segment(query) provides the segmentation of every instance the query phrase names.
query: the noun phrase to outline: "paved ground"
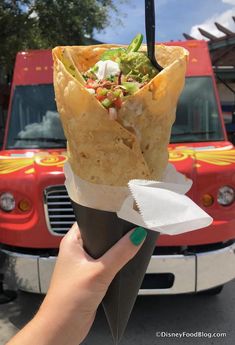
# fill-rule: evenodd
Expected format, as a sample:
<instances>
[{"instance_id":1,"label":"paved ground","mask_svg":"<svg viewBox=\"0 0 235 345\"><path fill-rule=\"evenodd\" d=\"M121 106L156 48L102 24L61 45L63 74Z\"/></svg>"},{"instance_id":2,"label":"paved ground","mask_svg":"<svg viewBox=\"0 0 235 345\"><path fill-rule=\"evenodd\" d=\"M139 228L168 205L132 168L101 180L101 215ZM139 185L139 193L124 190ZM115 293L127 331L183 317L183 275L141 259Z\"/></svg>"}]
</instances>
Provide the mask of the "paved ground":
<instances>
[{"instance_id":1,"label":"paved ground","mask_svg":"<svg viewBox=\"0 0 235 345\"><path fill-rule=\"evenodd\" d=\"M216 344L231 345L235 343L235 281L230 282L232 283L227 284L221 294L215 297L197 296L164 296L138 297L137 301L124 338L120 345L149 345L162 344L166 345L179 344L203 344L201 345ZM42 297L34 294L20 293L18 298L15 301L5 305L0 305L0 345L4 345L7 340L32 317L35 312L42 301ZM113 344L103 312L101 308L98 312L96 321L88 337L82 345L111 345ZM156 332L168 332L204 332L208 336L203 338L195 338L191 337L177 338L156 337ZM214 332L226 332L228 336L221 338L208 338L209 334Z\"/></svg>"}]
</instances>

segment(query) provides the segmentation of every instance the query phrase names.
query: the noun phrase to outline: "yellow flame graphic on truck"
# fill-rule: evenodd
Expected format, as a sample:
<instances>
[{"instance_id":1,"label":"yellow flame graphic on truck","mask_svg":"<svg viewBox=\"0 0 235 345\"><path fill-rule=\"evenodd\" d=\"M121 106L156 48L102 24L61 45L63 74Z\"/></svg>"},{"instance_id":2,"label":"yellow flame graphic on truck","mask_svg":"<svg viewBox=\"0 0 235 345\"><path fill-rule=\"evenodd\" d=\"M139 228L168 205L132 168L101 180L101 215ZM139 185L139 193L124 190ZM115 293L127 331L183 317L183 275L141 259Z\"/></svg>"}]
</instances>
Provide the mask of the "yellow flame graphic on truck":
<instances>
[{"instance_id":1,"label":"yellow flame graphic on truck","mask_svg":"<svg viewBox=\"0 0 235 345\"><path fill-rule=\"evenodd\" d=\"M6 174L15 172L22 169L31 167L35 163L42 166L48 167L52 167L54 166L59 167L63 167L63 166L67 159L67 155L51 154L49 155L40 155L32 157L25 157L27 158L18 157L0 156L0 175L2 174Z\"/></svg>"},{"instance_id":2,"label":"yellow flame graphic on truck","mask_svg":"<svg viewBox=\"0 0 235 345\"><path fill-rule=\"evenodd\" d=\"M33 164L34 160L33 158L12 158L0 157L1 161L0 162L0 174L6 174L14 172L24 168L28 167Z\"/></svg>"},{"instance_id":3,"label":"yellow flame graphic on truck","mask_svg":"<svg viewBox=\"0 0 235 345\"><path fill-rule=\"evenodd\" d=\"M207 151L205 150L199 151L187 149L177 150L169 150L169 161L171 162L175 162L184 160L190 157L199 161L218 166L226 166L235 163L235 150L219 150L219 149L212 151Z\"/></svg>"},{"instance_id":4,"label":"yellow flame graphic on truck","mask_svg":"<svg viewBox=\"0 0 235 345\"><path fill-rule=\"evenodd\" d=\"M0 156L0 175L12 173L22 169L28 168L27 169L26 173L34 170L28 170L32 168L34 163L42 166L49 167L62 167L67 160L67 155L64 153L63 155L56 153L54 154L50 154L36 155L33 157L20 157L4 156ZM220 150L222 149L195 151L197 150L187 149L169 149L169 162L178 162L190 158L213 165L220 166L226 166L235 163L235 149L225 150Z\"/></svg>"}]
</instances>

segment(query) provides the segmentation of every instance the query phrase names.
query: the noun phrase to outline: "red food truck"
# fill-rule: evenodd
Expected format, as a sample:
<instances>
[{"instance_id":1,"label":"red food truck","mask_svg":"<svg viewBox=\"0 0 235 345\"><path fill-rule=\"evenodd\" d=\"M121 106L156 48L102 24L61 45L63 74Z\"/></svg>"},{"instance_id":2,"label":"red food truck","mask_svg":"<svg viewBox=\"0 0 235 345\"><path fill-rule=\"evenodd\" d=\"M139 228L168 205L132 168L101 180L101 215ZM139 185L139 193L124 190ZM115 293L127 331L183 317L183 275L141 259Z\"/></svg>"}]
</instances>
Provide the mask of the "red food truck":
<instances>
[{"instance_id":1,"label":"red food truck","mask_svg":"<svg viewBox=\"0 0 235 345\"><path fill-rule=\"evenodd\" d=\"M1 270L6 285L13 281L19 289L32 292L46 293L58 251L58 247L62 237L74 222L74 214L64 184L63 164L67 160L66 149L66 142L55 104L52 80L52 59L50 50L41 51L18 52L15 67L3 149L0 153L0 254ZM175 165L176 169L193 180L193 185L188 195L214 219L212 225L203 229L173 236L161 235L158 241L139 293L147 295L154 294L166 294L193 293L203 291L213 294L219 293L225 283L235 278L235 190L235 149L227 139L209 54L206 42L193 40L182 42L170 42L169 45L180 45L189 50L190 54L185 87L177 108L177 118L172 130L171 141L169 148L169 161Z\"/></svg>"}]
</instances>

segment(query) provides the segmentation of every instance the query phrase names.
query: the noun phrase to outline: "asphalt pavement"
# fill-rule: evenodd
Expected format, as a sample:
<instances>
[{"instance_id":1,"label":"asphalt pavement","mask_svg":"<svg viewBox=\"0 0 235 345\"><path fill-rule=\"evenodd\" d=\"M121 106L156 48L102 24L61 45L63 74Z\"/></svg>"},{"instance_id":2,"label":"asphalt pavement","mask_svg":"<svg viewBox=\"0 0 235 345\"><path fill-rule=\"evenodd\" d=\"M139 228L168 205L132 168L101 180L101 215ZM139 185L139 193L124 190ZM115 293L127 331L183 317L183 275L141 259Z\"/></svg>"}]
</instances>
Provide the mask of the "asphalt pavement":
<instances>
[{"instance_id":1,"label":"asphalt pavement","mask_svg":"<svg viewBox=\"0 0 235 345\"><path fill-rule=\"evenodd\" d=\"M169 296L139 296L137 300L124 337L119 345L151 345L198 344L206 345L211 344L216 344L231 345L235 343L235 280L225 286L222 292L216 296L187 295ZM12 336L32 318L43 299L43 296L21 292L16 300L8 304L0 305L0 345L5 345L6 341ZM102 307L98 311L96 319L88 337L82 345L113 345L112 340Z\"/></svg>"}]
</instances>

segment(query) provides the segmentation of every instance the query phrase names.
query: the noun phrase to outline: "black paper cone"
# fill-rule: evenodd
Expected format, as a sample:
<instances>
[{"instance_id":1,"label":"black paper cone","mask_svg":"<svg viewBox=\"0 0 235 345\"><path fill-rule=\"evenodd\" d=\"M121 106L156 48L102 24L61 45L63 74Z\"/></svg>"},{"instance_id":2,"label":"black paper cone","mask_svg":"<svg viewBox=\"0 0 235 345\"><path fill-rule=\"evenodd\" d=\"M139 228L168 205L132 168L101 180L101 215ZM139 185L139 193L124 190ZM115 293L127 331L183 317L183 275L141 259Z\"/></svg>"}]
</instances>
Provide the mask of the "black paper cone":
<instances>
[{"instance_id":1,"label":"black paper cone","mask_svg":"<svg viewBox=\"0 0 235 345\"><path fill-rule=\"evenodd\" d=\"M149 230L145 242L137 254L116 276L109 287L107 292L102 302L103 306L115 344L119 342L126 328L127 324L141 285L158 237L159 233ZM137 225L135 225L117 217L116 213L112 212L102 211L82 206L72 201L75 216L80 229L85 250L94 258L99 258L125 234Z\"/></svg>"}]
</instances>

